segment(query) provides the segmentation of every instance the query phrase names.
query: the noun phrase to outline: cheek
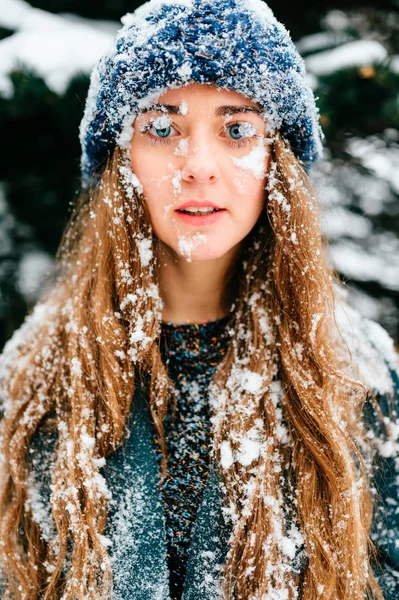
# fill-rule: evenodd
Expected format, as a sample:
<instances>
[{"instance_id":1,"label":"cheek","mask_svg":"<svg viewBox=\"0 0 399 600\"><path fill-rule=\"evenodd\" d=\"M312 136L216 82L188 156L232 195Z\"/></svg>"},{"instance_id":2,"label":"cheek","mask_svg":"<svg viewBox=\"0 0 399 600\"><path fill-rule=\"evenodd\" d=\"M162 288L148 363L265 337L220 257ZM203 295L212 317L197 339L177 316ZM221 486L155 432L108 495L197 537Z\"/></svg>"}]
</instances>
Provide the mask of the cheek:
<instances>
[{"instance_id":1,"label":"cheek","mask_svg":"<svg viewBox=\"0 0 399 600\"><path fill-rule=\"evenodd\" d=\"M226 174L228 171L230 180L234 185L238 194L243 195L252 194L256 194L257 190L265 187L267 175L270 167L270 153L265 140L262 135L256 143L248 150L240 156L230 156L225 164Z\"/></svg>"},{"instance_id":2,"label":"cheek","mask_svg":"<svg viewBox=\"0 0 399 600\"><path fill-rule=\"evenodd\" d=\"M180 190L180 172L174 168L172 164L168 161L164 161L161 159L154 160L153 156L146 156L145 153L140 153L140 160L136 160L132 157L131 162L132 170L138 178L143 187L143 194L150 212L162 212L165 205L170 205L176 195Z\"/></svg>"},{"instance_id":3,"label":"cheek","mask_svg":"<svg viewBox=\"0 0 399 600\"><path fill-rule=\"evenodd\" d=\"M176 192L180 185L179 176L176 170L169 164L164 164L160 161L147 160L143 158L138 165L132 161L132 169L143 186L143 191L144 201L146 205L154 231L160 238L164 237L167 230L174 226L174 219L171 213L176 202L177 197Z\"/></svg>"},{"instance_id":4,"label":"cheek","mask_svg":"<svg viewBox=\"0 0 399 600\"><path fill-rule=\"evenodd\" d=\"M230 192L234 200L234 204L241 217L246 221L256 220L264 207L265 203L266 191L265 192L267 178L257 179L250 173L246 172L236 172L231 179Z\"/></svg>"}]
</instances>

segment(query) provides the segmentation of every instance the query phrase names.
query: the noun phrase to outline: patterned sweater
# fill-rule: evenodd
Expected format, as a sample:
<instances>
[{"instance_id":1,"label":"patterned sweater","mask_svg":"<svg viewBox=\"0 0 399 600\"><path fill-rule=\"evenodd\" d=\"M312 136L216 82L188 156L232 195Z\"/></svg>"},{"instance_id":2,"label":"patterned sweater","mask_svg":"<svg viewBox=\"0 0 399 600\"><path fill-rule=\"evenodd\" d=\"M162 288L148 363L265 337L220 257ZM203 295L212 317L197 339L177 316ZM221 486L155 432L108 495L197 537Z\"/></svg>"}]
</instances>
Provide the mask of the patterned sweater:
<instances>
[{"instance_id":1,"label":"patterned sweater","mask_svg":"<svg viewBox=\"0 0 399 600\"><path fill-rule=\"evenodd\" d=\"M223 496L214 466L208 462L209 416L206 388L226 350L230 333L228 321L223 320L199 325L163 326L161 343L163 356L177 391L177 411L175 420L169 415L166 421L169 451L169 477L159 489L159 453L156 448L145 390L137 389L133 403L135 409L129 422L129 435L122 446L108 457L103 473L112 496L108 513L108 522L104 533L109 543L109 550L112 560L114 585L112 600L175 600L217 600L220 576L228 550L229 529L225 526L222 508ZM375 439L379 451L375 458L378 468L375 472L373 486L377 501L371 536L376 546L380 567L373 565L386 600L397 600L399 596L399 380L397 361L389 336L376 324L361 318L356 312L350 310L348 324L340 315L338 321L357 368L357 376L373 389L385 415L390 414L394 429L395 441L385 443L371 406L367 402L365 421L371 439ZM52 431L41 430L32 442L31 463L31 489L34 496L34 516L45 539L56 538L56 530L50 507L50 486L56 458L54 445L57 437ZM0 567L0 598L4 597L4 581Z\"/></svg>"},{"instance_id":2,"label":"patterned sweater","mask_svg":"<svg viewBox=\"0 0 399 600\"><path fill-rule=\"evenodd\" d=\"M168 449L168 474L162 487L166 518L166 528L171 595L171 600L180 600L182 594L191 539L199 505L201 501L208 474L208 456L210 436L210 413L207 398L207 388L218 365L226 352L228 341L228 328L229 316L215 321L205 323L176 325L171 323L162 323L161 346L162 355L170 377L174 383L177 397L177 409L174 419L170 410L165 423L165 431Z\"/></svg>"}]
</instances>

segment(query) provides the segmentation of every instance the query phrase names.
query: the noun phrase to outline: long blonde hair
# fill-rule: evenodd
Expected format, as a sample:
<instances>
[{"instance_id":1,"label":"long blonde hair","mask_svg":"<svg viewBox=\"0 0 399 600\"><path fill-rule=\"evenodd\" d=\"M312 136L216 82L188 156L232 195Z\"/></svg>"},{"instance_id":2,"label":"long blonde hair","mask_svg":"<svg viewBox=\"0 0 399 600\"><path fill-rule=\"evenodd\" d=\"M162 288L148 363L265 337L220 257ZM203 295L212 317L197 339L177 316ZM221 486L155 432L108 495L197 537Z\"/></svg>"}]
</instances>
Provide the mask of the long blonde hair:
<instances>
[{"instance_id":1,"label":"long blonde hair","mask_svg":"<svg viewBox=\"0 0 399 600\"><path fill-rule=\"evenodd\" d=\"M223 578L224 599L260 600L273 590L287 590L290 598L297 597L298 579L292 571L286 545L290 535L304 542L308 559L300 585L303 600L363 600L372 592L375 598L384 599L369 564L374 549L368 537L372 518L372 499L359 441L367 445L360 417L368 389L346 373L333 331L334 279L324 257L317 203L310 181L288 145L278 134L273 142L265 213L249 238L237 268L241 273L232 311L235 333L210 389L213 430L212 458L217 463L233 526ZM121 443L136 386L144 374L150 375L150 411L163 452L162 473L167 469L163 422L170 399L170 384L158 345L162 312L157 283L156 243L142 197L126 190L120 168L120 151L116 149L94 191L82 194L60 248L58 280L3 354L2 387L5 398L1 430L0 561L4 567L9 598L106 598L112 591L112 570L103 535L107 517L107 490L101 471L105 460ZM29 502L29 448L37 431L54 423L58 430L57 458L50 504L56 530L54 537L44 536ZM298 527L286 532L282 480L286 482ZM249 458L243 451L243 440L253 440L255 451Z\"/></svg>"}]
</instances>

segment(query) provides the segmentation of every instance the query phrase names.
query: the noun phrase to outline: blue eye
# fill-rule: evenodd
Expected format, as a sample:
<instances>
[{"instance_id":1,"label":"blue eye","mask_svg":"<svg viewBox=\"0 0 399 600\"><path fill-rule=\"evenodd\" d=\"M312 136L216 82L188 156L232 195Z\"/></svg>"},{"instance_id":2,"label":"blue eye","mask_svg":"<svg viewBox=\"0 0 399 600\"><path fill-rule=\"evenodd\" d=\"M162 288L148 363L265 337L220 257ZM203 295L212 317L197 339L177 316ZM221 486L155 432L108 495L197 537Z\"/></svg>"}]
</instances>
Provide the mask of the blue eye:
<instances>
[{"instance_id":1,"label":"blue eye","mask_svg":"<svg viewBox=\"0 0 399 600\"><path fill-rule=\"evenodd\" d=\"M253 124L249 122L245 121L238 121L225 126L225 132L227 132L230 138L229 145L233 147L241 147L246 146L252 142L258 135L258 131L257 127Z\"/></svg>"},{"instance_id":2,"label":"blue eye","mask_svg":"<svg viewBox=\"0 0 399 600\"><path fill-rule=\"evenodd\" d=\"M169 120L164 117L160 117L162 118L155 119L151 122L145 125L141 129L143 135L147 135L149 140L152 145L161 144L169 144L172 138L176 137L175 135L177 132L173 126L167 122L164 122Z\"/></svg>"},{"instance_id":3,"label":"blue eye","mask_svg":"<svg viewBox=\"0 0 399 600\"><path fill-rule=\"evenodd\" d=\"M239 123L238 123L231 125L228 129L232 138L235 139L241 139L242 135L242 133L241 128Z\"/></svg>"},{"instance_id":4,"label":"blue eye","mask_svg":"<svg viewBox=\"0 0 399 600\"><path fill-rule=\"evenodd\" d=\"M161 138L166 138L170 135L171 131L171 127L169 126L165 128L154 128L155 131L157 136L158 136Z\"/></svg>"}]
</instances>

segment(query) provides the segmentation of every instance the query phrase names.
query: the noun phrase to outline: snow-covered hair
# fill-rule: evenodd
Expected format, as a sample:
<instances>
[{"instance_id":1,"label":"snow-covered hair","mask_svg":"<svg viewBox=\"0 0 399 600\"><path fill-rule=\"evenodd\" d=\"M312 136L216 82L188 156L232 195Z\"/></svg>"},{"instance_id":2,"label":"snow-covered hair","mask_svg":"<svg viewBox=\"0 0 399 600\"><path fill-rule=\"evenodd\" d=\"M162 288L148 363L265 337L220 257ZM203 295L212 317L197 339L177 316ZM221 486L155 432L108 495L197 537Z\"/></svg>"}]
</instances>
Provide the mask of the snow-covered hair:
<instances>
[{"instance_id":1,"label":"snow-covered hair","mask_svg":"<svg viewBox=\"0 0 399 600\"><path fill-rule=\"evenodd\" d=\"M289 142L294 153L307 170L322 154L322 132L318 121L318 112L313 93L307 83L304 61L298 53L286 28L276 20L272 11L262 0L152 0L121 19L123 26L107 54L100 59L92 74L85 112L80 129L82 150L81 165L83 188L97 182L108 158L117 144L124 146L130 142L134 117L145 106L152 102L169 88L175 88L192 83L215 84L221 88L234 90L258 103L264 110L270 130L278 130Z\"/></svg>"},{"instance_id":2,"label":"snow-covered hair","mask_svg":"<svg viewBox=\"0 0 399 600\"><path fill-rule=\"evenodd\" d=\"M268 177L266 207L232 268L228 296L231 314L231 340L209 388L212 428L211 465L216 467L224 497L223 512L232 527L226 560L213 563L209 597L229 600L302 599L345 600L384 599L371 566L376 554L369 536L374 509L369 478L375 448L384 456L395 450L398 426L385 416L359 375L375 373L380 394L393 395L388 365L375 371L387 343L377 334L379 353L372 349L366 337L346 326L354 361L334 323L336 294L332 274L324 256L316 198L311 183L288 144L277 131L271 144L272 168ZM123 527L110 547L106 526L113 489L107 487L108 457L122 445L129 432L129 416L136 408L135 388L145 386L156 436L162 451L162 475L168 472L164 421L174 395L158 344L162 315L159 293L157 246L142 193L127 194L120 168L121 149L117 145L95 189L83 191L61 246L59 258L60 275L54 287L10 341L0 359L0 409L5 411L0 423L0 575L0 596L21 600L78 599L109 600L125 572L114 560ZM51 478L51 493L41 496L37 482L43 471ZM372 438L361 420L363 409L369 412L378 434ZM57 441L56 451L48 450L47 434ZM365 365L351 376L360 359Z\"/></svg>"}]
</instances>

